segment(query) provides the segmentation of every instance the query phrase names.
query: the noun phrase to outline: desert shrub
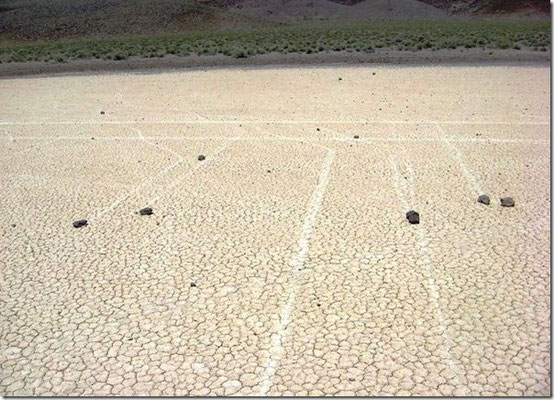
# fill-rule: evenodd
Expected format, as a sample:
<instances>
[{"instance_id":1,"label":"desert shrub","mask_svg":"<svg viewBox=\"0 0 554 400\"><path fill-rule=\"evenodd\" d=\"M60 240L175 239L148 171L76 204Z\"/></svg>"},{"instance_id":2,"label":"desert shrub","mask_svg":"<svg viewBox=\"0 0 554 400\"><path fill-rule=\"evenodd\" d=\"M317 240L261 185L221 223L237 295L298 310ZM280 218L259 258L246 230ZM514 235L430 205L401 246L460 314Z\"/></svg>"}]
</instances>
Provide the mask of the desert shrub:
<instances>
[{"instance_id":1,"label":"desert shrub","mask_svg":"<svg viewBox=\"0 0 554 400\"><path fill-rule=\"evenodd\" d=\"M117 61L122 60L124 60L128 58L126 54L122 53L116 53L113 57L113 59Z\"/></svg>"},{"instance_id":2,"label":"desert shrub","mask_svg":"<svg viewBox=\"0 0 554 400\"><path fill-rule=\"evenodd\" d=\"M239 58L247 58L247 53L245 50L241 49L235 49L232 53L233 57L238 59Z\"/></svg>"}]
</instances>

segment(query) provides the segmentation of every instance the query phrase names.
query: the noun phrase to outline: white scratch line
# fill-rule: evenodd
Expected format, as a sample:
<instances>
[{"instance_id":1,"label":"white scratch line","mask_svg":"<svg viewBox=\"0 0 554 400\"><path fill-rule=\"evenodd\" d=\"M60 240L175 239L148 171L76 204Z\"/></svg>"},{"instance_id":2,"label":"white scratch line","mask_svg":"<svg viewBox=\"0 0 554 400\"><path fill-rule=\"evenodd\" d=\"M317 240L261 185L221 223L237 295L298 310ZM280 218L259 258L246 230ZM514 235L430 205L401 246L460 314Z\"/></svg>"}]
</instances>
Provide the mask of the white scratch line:
<instances>
[{"instance_id":1,"label":"white scratch line","mask_svg":"<svg viewBox=\"0 0 554 400\"><path fill-rule=\"evenodd\" d=\"M203 124L277 124L293 125L302 124L318 124L341 125L390 124L424 125L443 124L466 125L549 125L549 122L531 121L450 121L398 121L392 120L384 121L353 120L349 121L345 120L283 120L279 121L271 120L209 120L185 120L179 121L175 120L155 121L105 121L99 120L77 121L46 121L42 122L36 121L0 121L0 125L113 125L144 124L148 125L165 124L182 124L186 125Z\"/></svg>"},{"instance_id":2,"label":"white scratch line","mask_svg":"<svg viewBox=\"0 0 554 400\"><path fill-rule=\"evenodd\" d=\"M153 140L157 140L157 138L155 137L145 137L140 129L136 128L132 128L133 130L139 134L139 139L140 139L153 146L159 149L174 155L178 158L180 164L184 161L184 160L182 156L174 151L166 147L158 145L157 143L150 141Z\"/></svg>"},{"instance_id":3,"label":"white scratch line","mask_svg":"<svg viewBox=\"0 0 554 400\"><path fill-rule=\"evenodd\" d=\"M449 350L455 344L447 333L446 328L445 320L440 302L440 297L432 266L432 261L430 257L430 251L428 247L427 233L423 226L419 225L416 228L419 236L418 247L423 262L426 268L427 277L433 303L436 311L440 332L446 345L443 350L443 354L449 368L454 374L454 384L459 387L465 390L460 381L459 377L464 375L460 370L459 361L455 360ZM388 156L394 172L394 184L397 195L405 210L411 209L401 189L401 175L399 171L397 162L393 155ZM409 174L414 172L409 168ZM413 177L409 180L414 181Z\"/></svg>"},{"instance_id":4,"label":"white scratch line","mask_svg":"<svg viewBox=\"0 0 554 400\"><path fill-rule=\"evenodd\" d=\"M203 161L196 164L190 172L193 173L198 170L206 167L216 160L220 153L233 143L241 139L241 136L236 137L232 138L227 142L217 148L212 155L208 157ZM180 178L173 181L172 184L165 188L166 192L148 200L149 204L151 204L157 201L162 198L172 189L177 185L184 179L191 174L187 173Z\"/></svg>"},{"instance_id":5,"label":"white scratch line","mask_svg":"<svg viewBox=\"0 0 554 400\"><path fill-rule=\"evenodd\" d=\"M184 160L182 156L175 152L169 149L161 147L146 140L145 142L154 146L158 148L163 149L177 156L178 158L175 162L170 165L159 172L153 177L147 181L135 187L124 195L120 197L113 202L107 207L103 209L89 220L93 221L100 218L107 213L113 210L121 204L121 203L129 198L160 177L182 164Z\"/></svg>"},{"instance_id":6,"label":"white scratch line","mask_svg":"<svg viewBox=\"0 0 554 400\"><path fill-rule=\"evenodd\" d=\"M293 258L291 262L290 281L289 291L287 300L280 314L280 324L277 332L273 335L270 348L270 357L266 366L261 382L261 388L258 396L266 396L272 385L272 379L279 365L288 326L291 321L291 317L295 302L298 285L297 279L307 257L314 224L320 209L326 188L328 185L330 170L335 157L335 151L328 148L326 158L322 166L317 187L313 193L308 213L304 221L301 234L299 241L299 251Z\"/></svg>"},{"instance_id":7,"label":"white scratch line","mask_svg":"<svg viewBox=\"0 0 554 400\"><path fill-rule=\"evenodd\" d=\"M342 137L318 137L314 138L306 137L295 137L277 135L268 137L244 137L240 140L251 141L288 141L313 143L319 141L352 143L399 142L435 142L442 141L445 139L427 138L362 138L358 139ZM163 140L173 141L200 140L220 140L229 139L229 136L107 136L105 137L95 137L95 141L107 141L120 140L124 141L141 140L145 139L162 141ZM498 138L484 139L462 138L450 138L449 142L456 142L482 144L486 144L490 142L501 143L550 143L549 139L502 139ZM17 140L82 140L91 140L91 137L67 136L58 136L54 137L42 136L19 136ZM6 136L0 139L8 139Z\"/></svg>"},{"instance_id":8,"label":"white scratch line","mask_svg":"<svg viewBox=\"0 0 554 400\"><path fill-rule=\"evenodd\" d=\"M443 142L449 151L451 158L458 162L466 179L470 184L477 195L480 195L485 193L482 188L475 176L471 171L464 161L460 152L457 147L452 144L449 139L448 136L441 127L437 125L438 128L442 134Z\"/></svg>"}]
</instances>

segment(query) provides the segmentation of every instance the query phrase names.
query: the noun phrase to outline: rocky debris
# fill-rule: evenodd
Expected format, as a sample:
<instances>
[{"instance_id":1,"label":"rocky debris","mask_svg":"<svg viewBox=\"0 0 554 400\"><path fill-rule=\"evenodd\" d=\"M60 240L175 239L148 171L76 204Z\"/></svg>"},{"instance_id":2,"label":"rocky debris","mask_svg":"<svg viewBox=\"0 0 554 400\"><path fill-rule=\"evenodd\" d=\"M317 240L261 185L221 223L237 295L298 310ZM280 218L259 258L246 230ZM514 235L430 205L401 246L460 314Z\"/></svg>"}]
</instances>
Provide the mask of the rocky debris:
<instances>
[{"instance_id":1,"label":"rocky debris","mask_svg":"<svg viewBox=\"0 0 554 400\"><path fill-rule=\"evenodd\" d=\"M73 222L73 225L75 228L79 228L88 225L88 221L84 219L80 220L78 220Z\"/></svg>"},{"instance_id":2,"label":"rocky debris","mask_svg":"<svg viewBox=\"0 0 554 400\"><path fill-rule=\"evenodd\" d=\"M359 135L354 135L354 139L359 139Z\"/></svg>"},{"instance_id":3,"label":"rocky debris","mask_svg":"<svg viewBox=\"0 0 554 400\"><path fill-rule=\"evenodd\" d=\"M488 195L484 194L482 195L480 195L477 200L478 202L483 204L485 205L489 205L490 203L490 199Z\"/></svg>"},{"instance_id":4,"label":"rocky debris","mask_svg":"<svg viewBox=\"0 0 554 400\"><path fill-rule=\"evenodd\" d=\"M103 115L106 113L103 111L101 111L100 114Z\"/></svg>"},{"instance_id":5,"label":"rocky debris","mask_svg":"<svg viewBox=\"0 0 554 400\"><path fill-rule=\"evenodd\" d=\"M408 220L410 224L419 224L419 215L416 211L412 210L411 210L406 213L406 217Z\"/></svg>"},{"instance_id":6,"label":"rocky debris","mask_svg":"<svg viewBox=\"0 0 554 400\"><path fill-rule=\"evenodd\" d=\"M338 80L341 81L342 81L342 77L339 77Z\"/></svg>"},{"instance_id":7,"label":"rocky debris","mask_svg":"<svg viewBox=\"0 0 554 400\"><path fill-rule=\"evenodd\" d=\"M374 73L373 71L372 75L376 75L375 71Z\"/></svg>"},{"instance_id":8,"label":"rocky debris","mask_svg":"<svg viewBox=\"0 0 554 400\"><path fill-rule=\"evenodd\" d=\"M196 283L195 282L191 282L190 287L196 287Z\"/></svg>"},{"instance_id":9,"label":"rocky debris","mask_svg":"<svg viewBox=\"0 0 554 400\"><path fill-rule=\"evenodd\" d=\"M147 207L140 209L139 212L140 215L152 215L153 213L153 209L150 207Z\"/></svg>"},{"instance_id":10,"label":"rocky debris","mask_svg":"<svg viewBox=\"0 0 554 400\"><path fill-rule=\"evenodd\" d=\"M268 168L267 173L271 173L271 169L270 171Z\"/></svg>"},{"instance_id":11,"label":"rocky debris","mask_svg":"<svg viewBox=\"0 0 554 400\"><path fill-rule=\"evenodd\" d=\"M15 228L16 226L16 224L12 224L11 227Z\"/></svg>"},{"instance_id":12,"label":"rocky debris","mask_svg":"<svg viewBox=\"0 0 554 400\"><path fill-rule=\"evenodd\" d=\"M320 131L320 128L316 128L317 131Z\"/></svg>"},{"instance_id":13,"label":"rocky debris","mask_svg":"<svg viewBox=\"0 0 554 400\"><path fill-rule=\"evenodd\" d=\"M505 197L500 199L501 205L501 206L506 207L514 207L515 205L515 204L514 200L510 197Z\"/></svg>"},{"instance_id":14,"label":"rocky debris","mask_svg":"<svg viewBox=\"0 0 554 400\"><path fill-rule=\"evenodd\" d=\"M205 156L203 155L199 155L198 158L199 161L201 161L205 160Z\"/></svg>"}]
</instances>

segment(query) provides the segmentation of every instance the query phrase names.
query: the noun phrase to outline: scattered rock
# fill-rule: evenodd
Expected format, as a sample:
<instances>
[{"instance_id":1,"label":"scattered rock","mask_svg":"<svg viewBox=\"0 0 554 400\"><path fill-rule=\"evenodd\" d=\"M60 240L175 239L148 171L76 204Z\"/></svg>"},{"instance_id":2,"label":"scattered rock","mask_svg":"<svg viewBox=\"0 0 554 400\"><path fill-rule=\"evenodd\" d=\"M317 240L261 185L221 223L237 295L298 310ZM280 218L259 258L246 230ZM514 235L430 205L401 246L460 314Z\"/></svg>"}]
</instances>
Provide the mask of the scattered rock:
<instances>
[{"instance_id":1,"label":"scattered rock","mask_svg":"<svg viewBox=\"0 0 554 400\"><path fill-rule=\"evenodd\" d=\"M140 215L152 215L153 213L153 209L150 207L146 207L139 210Z\"/></svg>"},{"instance_id":2,"label":"scattered rock","mask_svg":"<svg viewBox=\"0 0 554 400\"><path fill-rule=\"evenodd\" d=\"M316 128L317 131L320 131L320 128Z\"/></svg>"},{"instance_id":3,"label":"scattered rock","mask_svg":"<svg viewBox=\"0 0 554 400\"><path fill-rule=\"evenodd\" d=\"M16 224L14 224L10 225L14 228L16 227Z\"/></svg>"},{"instance_id":4,"label":"scattered rock","mask_svg":"<svg viewBox=\"0 0 554 400\"><path fill-rule=\"evenodd\" d=\"M338 80L341 81L342 81L342 77L339 77Z\"/></svg>"},{"instance_id":5,"label":"scattered rock","mask_svg":"<svg viewBox=\"0 0 554 400\"><path fill-rule=\"evenodd\" d=\"M354 139L359 139L359 135L354 135Z\"/></svg>"},{"instance_id":6,"label":"scattered rock","mask_svg":"<svg viewBox=\"0 0 554 400\"><path fill-rule=\"evenodd\" d=\"M84 219L82 220L78 220L73 222L73 226L76 228L79 228L88 225L88 221Z\"/></svg>"},{"instance_id":7,"label":"scattered rock","mask_svg":"<svg viewBox=\"0 0 554 400\"><path fill-rule=\"evenodd\" d=\"M376 75L375 71L374 73L373 71L372 75Z\"/></svg>"},{"instance_id":8,"label":"scattered rock","mask_svg":"<svg viewBox=\"0 0 554 400\"><path fill-rule=\"evenodd\" d=\"M95 137L92 137L91 140L95 140Z\"/></svg>"},{"instance_id":9,"label":"scattered rock","mask_svg":"<svg viewBox=\"0 0 554 400\"><path fill-rule=\"evenodd\" d=\"M410 224L419 224L419 214L413 210L411 210L406 213L406 217L408 220Z\"/></svg>"},{"instance_id":10,"label":"scattered rock","mask_svg":"<svg viewBox=\"0 0 554 400\"><path fill-rule=\"evenodd\" d=\"M506 207L514 207L515 203L514 200L510 197L505 197L500 199L501 203L501 206Z\"/></svg>"},{"instance_id":11,"label":"scattered rock","mask_svg":"<svg viewBox=\"0 0 554 400\"><path fill-rule=\"evenodd\" d=\"M196 283L195 282L191 282L190 287L196 287Z\"/></svg>"},{"instance_id":12,"label":"scattered rock","mask_svg":"<svg viewBox=\"0 0 554 400\"><path fill-rule=\"evenodd\" d=\"M268 168L267 173L271 173L271 169L270 171Z\"/></svg>"},{"instance_id":13,"label":"scattered rock","mask_svg":"<svg viewBox=\"0 0 554 400\"><path fill-rule=\"evenodd\" d=\"M482 195L480 195L477 200L478 202L483 204L488 205L490 204L490 199L488 195L484 194Z\"/></svg>"},{"instance_id":14,"label":"scattered rock","mask_svg":"<svg viewBox=\"0 0 554 400\"><path fill-rule=\"evenodd\" d=\"M199 161L201 161L205 160L205 156L203 155L199 155L198 158Z\"/></svg>"},{"instance_id":15,"label":"scattered rock","mask_svg":"<svg viewBox=\"0 0 554 400\"><path fill-rule=\"evenodd\" d=\"M100 114L103 115L106 113L103 111L101 111Z\"/></svg>"}]
</instances>

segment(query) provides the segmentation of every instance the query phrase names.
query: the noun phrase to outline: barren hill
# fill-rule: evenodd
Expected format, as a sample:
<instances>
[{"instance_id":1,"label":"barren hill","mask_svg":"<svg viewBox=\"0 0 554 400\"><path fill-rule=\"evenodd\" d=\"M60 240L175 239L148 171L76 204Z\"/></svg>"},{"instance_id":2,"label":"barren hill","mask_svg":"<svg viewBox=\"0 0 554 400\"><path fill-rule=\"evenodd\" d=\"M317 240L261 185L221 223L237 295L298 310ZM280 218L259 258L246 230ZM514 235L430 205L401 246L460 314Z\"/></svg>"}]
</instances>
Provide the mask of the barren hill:
<instances>
[{"instance_id":1,"label":"barren hill","mask_svg":"<svg viewBox=\"0 0 554 400\"><path fill-rule=\"evenodd\" d=\"M550 4L548 0L420 0L421 2L446 11L451 14L480 16L484 15L495 16L504 16L508 15L515 16L529 16L542 17L550 15Z\"/></svg>"},{"instance_id":2,"label":"barren hill","mask_svg":"<svg viewBox=\"0 0 554 400\"><path fill-rule=\"evenodd\" d=\"M355 20L412 19L447 20L465 17L488 15L547 16L549 12L548 0L452 0L262 0L47 0L0 0L0 41L45 40L68 38L112 37L130 35L151 35L209 29L248 28L308 20L351 21Z\"/></svg>"}]
</instances>

